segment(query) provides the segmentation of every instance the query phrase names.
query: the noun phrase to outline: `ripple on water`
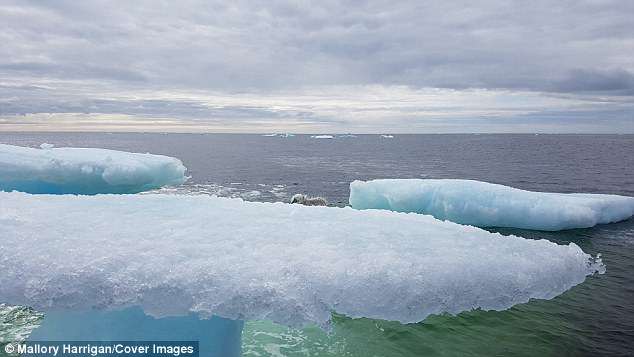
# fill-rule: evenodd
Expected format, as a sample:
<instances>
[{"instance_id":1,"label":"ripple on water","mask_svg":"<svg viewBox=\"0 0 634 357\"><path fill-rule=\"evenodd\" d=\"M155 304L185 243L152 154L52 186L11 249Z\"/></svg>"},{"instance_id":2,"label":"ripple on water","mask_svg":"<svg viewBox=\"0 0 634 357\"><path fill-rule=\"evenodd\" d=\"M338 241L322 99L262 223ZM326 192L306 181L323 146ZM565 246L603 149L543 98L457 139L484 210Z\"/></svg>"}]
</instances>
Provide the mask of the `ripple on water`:
<instances>
[{"instance_id":1,"label":"ripple on water","mask_svg":"<svg viewBox=\"0 0 634 357\"><path fill-rule=\"evenodd\" d=\"M11 342L17 342L26 340L32 331L39 326L44 315L28 307L20 306L12 306L4 304L0 304L0 348L0 356L2 356L4 352L4 345Z\"/></svg>"}]
</instances>

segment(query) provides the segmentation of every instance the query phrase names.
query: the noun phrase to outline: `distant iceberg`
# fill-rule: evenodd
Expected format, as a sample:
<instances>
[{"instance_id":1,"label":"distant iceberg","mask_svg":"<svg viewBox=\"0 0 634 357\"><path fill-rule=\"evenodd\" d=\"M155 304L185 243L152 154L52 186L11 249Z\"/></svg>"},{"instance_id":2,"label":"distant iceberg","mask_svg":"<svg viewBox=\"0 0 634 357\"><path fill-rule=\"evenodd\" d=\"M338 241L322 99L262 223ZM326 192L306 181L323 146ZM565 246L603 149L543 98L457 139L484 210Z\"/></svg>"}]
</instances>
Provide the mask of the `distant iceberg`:
<instances>
[{"instance_id":1,"label":"distant iceberg","mask_svg":"<svg viewBox=\"0 0 634 357\"><path fill-rule=\"evenodd\" d=\"M559 245L546 240L533 240L491 233L481 229L437 220L430 216L378 210L361 211L350 208L311 207L278 203L261 203L207 196L141 195L32 195L19 192L0 192L0 301L10 304L27 305L45 312L69 309L79 311L124 309L136 306L154 317L196 315L202 317L217 315L225 318L269 320L291 326L328 325L333 311L349 316L393 320L405 323L422 321L428 315L444 312L455 313L471 309L502 310L534 298L549 299L584 281L587 276L604 270L602 263L585 253L575 244Z\"/></svg>"},{"instance_id":2,"label":"distant iceberg","mask_svg":"<svg viewBox=\"0 0 634 357\"><path fill-rule=\"evenodd\" d=\"M412 212L431 215L436 218L479 227L509 227L549 231L591 227L597 224L616 222L630 218L634 213L634 197L602 194L558 193L532 192L501 185L471 180L437 179L384 179L386 180L355 181L350 184L350 205L357 209L383 209L401 212Z\"/></svg>"},{"instance_id":3,"label":"distant iceberg","mask_svg":"<svg viewBox=\"0 0 634 357\"><path fill-rule=\"evenodd\" d=\"M0 144L0 191L10 191L14 190L31 193L74 194L119 193L134 193L159 188L163 186L182 184L186 179L186 169L180 160L167 156L125 152L112 150L91 148L54 148L49 144L42 144L40 149Z\"/></svg>"},{"instance_id":4,"label":"distant iceberg","mask_svg":"<svg viewBox=\"0 0 634 357\"><path fill-rule=\"evenodd\" d=\"M268 137L275 137L288 138L296 136L294 134L286 133L273 133L271 134L264 134L261 136Z\"/></svg>"},{"instance_id":5,"label":"distant iceberg","mask_svg":"<svg viewBox=\"0 0 634 357\"><path fill-rule=\"evenodd\" d=\"M334 139L334 136L332 135L312 135L311 138L318 139Z\"/></svg>"},{"instance_id":6,"label":"distant iceberg","mask_svg":"<svg viewBox=\"0 0 634 357\"><path fill-rule=\"evenodd\" d=\"M389 134L382 134L381 137L384 138L394 138L394 136Z\"/></svg>"}]
</instances>

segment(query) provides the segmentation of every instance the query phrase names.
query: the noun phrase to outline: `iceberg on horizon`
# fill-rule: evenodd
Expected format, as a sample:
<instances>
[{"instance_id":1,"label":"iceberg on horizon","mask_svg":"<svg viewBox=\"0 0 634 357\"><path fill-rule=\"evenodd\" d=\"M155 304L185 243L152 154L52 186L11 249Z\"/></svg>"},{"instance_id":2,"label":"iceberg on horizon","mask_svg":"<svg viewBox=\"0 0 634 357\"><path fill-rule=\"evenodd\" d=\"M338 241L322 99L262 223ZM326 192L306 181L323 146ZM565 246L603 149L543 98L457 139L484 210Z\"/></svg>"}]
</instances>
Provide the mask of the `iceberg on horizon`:
<instances>
[{"instance_id":1,"label":"iceberg on horizon","mask_svg":"<svg viewBox=\"0 0 634 357\"><path fill-rule=\"evenodd\" d=\"M546 240L533 240L487 232L481 229L437 220L430 216L378 210L359 211L351 208L315 207L277 203L262 203L209 196L141 195L34 195L17 192L0 192L0 302L29 306L44 312L56 311L119 310L137 306L152 317L185 316L193 313L203 318L215 315L230 319L271 321L296 327L314 324L327 327L333 311L354 318L363 317L408 323L423 321L428 315L445 312L453 314L472 309L503 310L533 298L550 299L584 281L587 276L605 271L601 261L586 254L575 244L559 245Z\"/></svg>"},{"instance_id":2,"label":"iceberg on horizon","mask_svg":"<svg viewBox=\"0 0 634 357\"><path fill-rule=\"evenodd\" d=\"M261 136L268 137L273 137L288 138L296 136L294 135L296 134L286 133L274 133L270 134L264 134Z\"/></svg>"},{"instance_id":3,"label":"iceberg on horizon","mask_svg":"<svg viewBox=\"0 0 634 357\"><path fill-rule=\"evenodd\" d=\"M187 179L185 175L186 169L180 160L168 156L127 152L94 148L54 148L49 144L42 144L40 149L0 144L0 191L18 191L32 193L71 194L126 193L136 193L166 186L182 184Z\"/></svg>"},{"instance_id":4,"label":"iceberg on horizon","mask_svg":"<svg viewBox=\"0 0 634 357\"><path fill-rule=\"evenodd\" d=\"M617 222L628 219L634 215L634 197L603 194L561 193L533 192L496 184L471 180L447 179L383 179L367 181L355 181L350 184L350 193L349 204L356 209L382 209L400 212L409 212L430 215L438 219L480 227L504 227L551 231L578 228L586 228L601 224Z\"/></svg>"}]
</instances>

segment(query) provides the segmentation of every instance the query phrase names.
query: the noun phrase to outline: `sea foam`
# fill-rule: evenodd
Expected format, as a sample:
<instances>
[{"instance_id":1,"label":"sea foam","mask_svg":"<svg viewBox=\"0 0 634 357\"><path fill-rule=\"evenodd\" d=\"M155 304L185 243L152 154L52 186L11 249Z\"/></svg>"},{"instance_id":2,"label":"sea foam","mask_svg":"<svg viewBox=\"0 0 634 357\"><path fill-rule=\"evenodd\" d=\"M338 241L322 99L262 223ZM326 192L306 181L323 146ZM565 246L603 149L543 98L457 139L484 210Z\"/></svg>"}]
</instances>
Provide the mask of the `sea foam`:
<instances>
[{"instance_id":1,"label":"sea foam","mask_svg":"<svg viewBox=\"0 0 634 357\"><path fill-rule=\"evenodd\" d=\"M550 231L577 228L586 228L600 224L616 222L630 218L634 213L634 197L602 194L560 193L532 192L501 185L471 180L443 179L383 179L368 181L355 181L350 184L350 193L349 204L356 209L383 209L401 212L411 212L430 215L442 220L481 227L509 227Z\"/></svg>"},{"instance_id":2,"label":"sea foam","mask_svg":"<svg viewBox=\"0 0 634 357\"><path fill-rule=\"evenodd\" d=\"M0 302L31 306L42 311L75 310L114 310L137 306L152 316L178 316L193 313L203 317L217 315L226 318L268 320L292 326L302 326L313 323L327 327L333 311L349 316L394 320L406 323L421 321L428 315L445 312L454 313L472 309L501 310L534 298L549 299L584 281L587 276L605 270L599 259L594 259L574 244L560 245L544 240L533 240L491 233L481 229L437 220L430 216L378 210L359 211L351 208L315 207L277 203L260 203L206 196L144 195L32 195L18 192L0 193Z\"/></svg>"},{"instance_id":3,"label":"sea foam","mask_svg":"<svg viewBox=\"0 0 634 357\"><path fill-rule=\"evenodd\" d=\"M186 179L186 169L180 160L167 156L125 152L112 150L91 148L53 148L52 145L43 144L40 149L0 144L0 190L10 191L14 190L33 193L76 194L118 193L134 193L159 188L163 186L182 184Z\"/></svg>"}]
</instances>

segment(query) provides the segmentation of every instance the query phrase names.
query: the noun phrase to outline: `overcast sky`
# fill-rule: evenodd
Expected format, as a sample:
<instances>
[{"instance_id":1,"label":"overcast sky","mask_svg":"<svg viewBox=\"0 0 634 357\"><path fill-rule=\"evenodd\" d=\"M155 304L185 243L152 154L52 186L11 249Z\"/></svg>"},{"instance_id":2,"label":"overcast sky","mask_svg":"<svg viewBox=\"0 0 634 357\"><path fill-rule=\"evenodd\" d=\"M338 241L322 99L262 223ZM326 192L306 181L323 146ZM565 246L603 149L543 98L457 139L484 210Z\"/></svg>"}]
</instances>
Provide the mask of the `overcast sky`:
<instances>
[{"instance_id":1,"label":"overcast sky","mask_svg":"<svg viewBox=\"0 0 634 357\"><path fill-rule=\"evenodd\" d=\"M0 130L210 131L217 132L349 132L366 133L397 132L533 132L634 133L634 0L482 1L220 1L0 1Z\"/></svg>"}]
</instances>

